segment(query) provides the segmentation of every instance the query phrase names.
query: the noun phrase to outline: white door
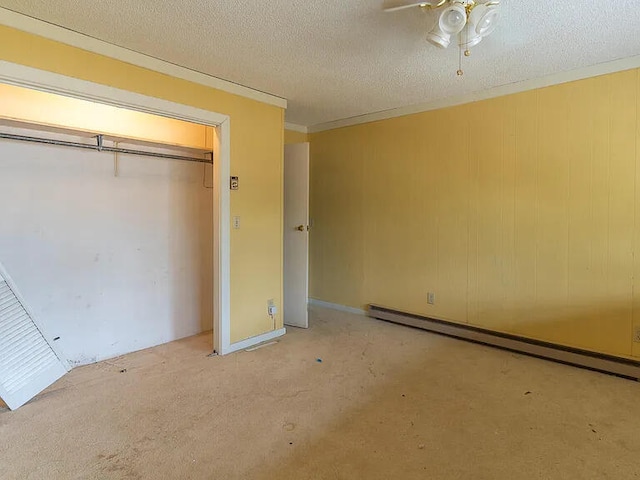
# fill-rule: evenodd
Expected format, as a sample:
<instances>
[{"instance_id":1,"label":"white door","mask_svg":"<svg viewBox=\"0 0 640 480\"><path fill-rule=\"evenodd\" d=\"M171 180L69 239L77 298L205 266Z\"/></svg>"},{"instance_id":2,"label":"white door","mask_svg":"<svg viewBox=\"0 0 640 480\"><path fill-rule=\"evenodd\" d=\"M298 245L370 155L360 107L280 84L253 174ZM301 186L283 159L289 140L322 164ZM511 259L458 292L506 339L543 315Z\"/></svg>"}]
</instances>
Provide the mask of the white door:
<instances>
[{"instance_id":1,"label":"white door","mask_svg":"<svg viewBox=\"0 0 640 480\"><path fill-rule=\"evenodd\" d=\"M67 373L67 364L48 342L27 308L19 293L1 264L0 265L0 397L10 409L15 410Z\"/></svg>"},{"instance_id":2,"label":"white door","mask_svg":"<svg viewBox=\"0 0 640 480\"><path fill-rule=\"evenodd\" d=\"M284 303L283 315L285 325L307 328L308 324L307 302L308 298L308 277L309 255L308 247L309 233L309 143L285 145L284 166Z\"/></svg>"}]
</instances>

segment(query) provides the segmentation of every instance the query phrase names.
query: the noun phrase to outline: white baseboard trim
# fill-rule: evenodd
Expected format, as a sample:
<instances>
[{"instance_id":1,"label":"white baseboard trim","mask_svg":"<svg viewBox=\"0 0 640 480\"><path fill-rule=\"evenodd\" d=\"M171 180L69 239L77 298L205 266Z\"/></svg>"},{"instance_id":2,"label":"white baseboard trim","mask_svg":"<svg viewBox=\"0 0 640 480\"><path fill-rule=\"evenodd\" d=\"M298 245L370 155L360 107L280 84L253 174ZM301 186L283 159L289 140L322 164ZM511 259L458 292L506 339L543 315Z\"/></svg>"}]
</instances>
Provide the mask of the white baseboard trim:
<instances>
[{"instance_id":1,"label":"white baseboard trim","mask_svg":"<svg viewBox=\"0 0 640 480\"><path fill-rule=\"evenodd\" d=\"M335 310L358 315L367 315L365 310L333 303L323 301L318 299L308 298L308 304L311 305Z\"/></svg>"},{"instance_id":2,"label":"white baseboard trim","mask_svg":"<svg viewBox=\"0 0 640 480\"><path fill-rule=\"evenodd\" d=\"M282 328L270 332L243 340L232 344L221 352L224 355L232 353L241 350L246 349L251 347L274 339L282 336L286 334L286 328Z\"/></svg>"}]
</instances>

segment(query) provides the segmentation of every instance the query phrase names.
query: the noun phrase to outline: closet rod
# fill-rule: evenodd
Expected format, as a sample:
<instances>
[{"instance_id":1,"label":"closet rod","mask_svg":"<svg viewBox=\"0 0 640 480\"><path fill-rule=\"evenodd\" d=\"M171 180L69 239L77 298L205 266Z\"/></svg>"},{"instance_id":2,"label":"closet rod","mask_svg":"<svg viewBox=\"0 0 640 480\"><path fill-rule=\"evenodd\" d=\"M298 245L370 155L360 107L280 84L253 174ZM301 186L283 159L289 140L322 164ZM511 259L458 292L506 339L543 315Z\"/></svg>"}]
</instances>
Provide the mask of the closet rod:
<instances>
[{"instance_id":1,"label":"closet rod","mask_svg":"<svg viewBox=\"0 0 640 480\"><path fill-rule=\"evenodd\" d=\"M19 135L0 133L0 139L4 139L28 142L62 146L100 151L142 156L188 161L193 162L213 164L213 152L205 152L211 155L209 159L159 153L148 152L140 150L127 149L123 148L110 147L102 145L102 135L97 135L97 145L92 145L74 142Z\"/></svg>"}]
</instances>

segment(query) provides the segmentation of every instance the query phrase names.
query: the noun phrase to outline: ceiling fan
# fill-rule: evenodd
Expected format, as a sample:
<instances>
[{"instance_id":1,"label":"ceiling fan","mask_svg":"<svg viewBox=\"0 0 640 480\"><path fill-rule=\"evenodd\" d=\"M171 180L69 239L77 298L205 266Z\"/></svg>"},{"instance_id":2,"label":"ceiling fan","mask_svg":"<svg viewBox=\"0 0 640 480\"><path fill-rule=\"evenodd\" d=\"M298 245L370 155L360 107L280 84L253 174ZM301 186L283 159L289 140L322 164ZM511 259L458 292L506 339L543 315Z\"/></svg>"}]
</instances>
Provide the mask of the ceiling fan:
<instances>
[{"instance_id":1,"label":"ceiling fan","mask_svg":"<svg viewBox=\"0 0 640 480\"><path fill-rule=\"evenodd\" d=\"M488 36L495 30L501 14L501 0L424 0L383 8L387 12L393 12L410 8L420 8L424 10L433 10L437 12L437 20L432 28L427 34L427 40L435 46L445 49L450 45L452 37L457 36L460 49L460 65L463 53L467 58L471 54L470 49L480 43L484 37ZM457 74L463 75L461 64Z\"/></svg>"}]
</instances>

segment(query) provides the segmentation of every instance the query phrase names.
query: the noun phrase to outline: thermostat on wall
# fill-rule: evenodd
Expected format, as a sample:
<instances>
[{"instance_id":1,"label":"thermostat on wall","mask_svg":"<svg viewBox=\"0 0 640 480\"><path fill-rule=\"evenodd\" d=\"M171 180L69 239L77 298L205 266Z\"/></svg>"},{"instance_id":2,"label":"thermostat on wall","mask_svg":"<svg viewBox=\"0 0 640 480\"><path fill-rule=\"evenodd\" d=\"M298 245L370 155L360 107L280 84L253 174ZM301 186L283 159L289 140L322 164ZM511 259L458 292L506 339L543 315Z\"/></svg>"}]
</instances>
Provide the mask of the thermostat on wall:
<instances>
[{"instance_id":1,"label":"thermostat on wall","mask_svg":"<svg viewBox=\"0 0 640 480\"><path fill-rule=\"evenodd\" d=\"M235 176L231 176L230 179L230 189L233 190L238 190L239 186L239 177Z\"/></svg>"}]
</instances>

